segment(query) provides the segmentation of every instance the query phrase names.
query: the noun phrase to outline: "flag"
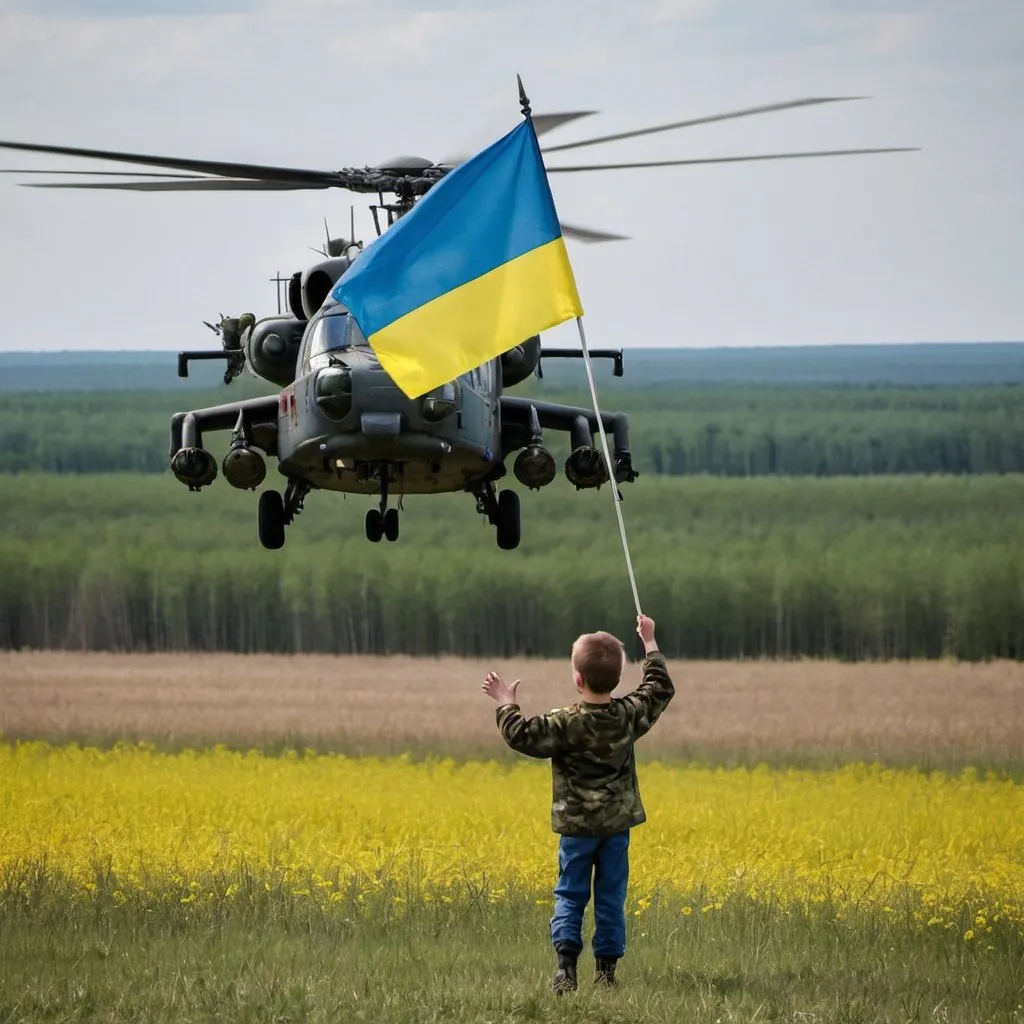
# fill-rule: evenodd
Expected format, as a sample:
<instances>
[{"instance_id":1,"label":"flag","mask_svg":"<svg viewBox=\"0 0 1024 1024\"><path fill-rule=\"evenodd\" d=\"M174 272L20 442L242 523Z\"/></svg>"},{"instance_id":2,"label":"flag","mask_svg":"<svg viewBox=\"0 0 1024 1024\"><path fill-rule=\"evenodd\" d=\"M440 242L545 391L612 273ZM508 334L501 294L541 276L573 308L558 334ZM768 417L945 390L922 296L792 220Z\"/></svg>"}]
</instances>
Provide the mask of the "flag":
<instances>
[{"instance_id":1,"label":"flag","mask_svg":"<svg viewBox=\"0 0 1024 1024\"><path fill-rule=\"evenodd\" d=\"M446 175L346 271L331 293L333 298L347 307L387 372L407 396L414 398L500 355L538 332L583 314L533 125L528 119L498 141Z\"/></svg>"}]
</instances>

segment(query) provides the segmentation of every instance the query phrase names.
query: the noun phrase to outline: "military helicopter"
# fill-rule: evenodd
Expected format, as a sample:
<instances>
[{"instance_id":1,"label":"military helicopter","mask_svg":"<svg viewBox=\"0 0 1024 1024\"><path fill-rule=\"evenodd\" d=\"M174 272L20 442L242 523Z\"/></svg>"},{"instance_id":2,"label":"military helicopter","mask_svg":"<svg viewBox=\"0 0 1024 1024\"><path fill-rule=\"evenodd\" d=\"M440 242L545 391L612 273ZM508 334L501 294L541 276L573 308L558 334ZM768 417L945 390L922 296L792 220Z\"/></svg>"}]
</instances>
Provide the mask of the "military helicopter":
<instances>
[{"instance_id":1,"label":"military helicopter","mask_svg":"<svg viewBox=\"0 0 1024 1024\"><path fill-rule=\"evenodd\" d=\"M385 372L348 310L330 296L335 285L364 249L354 237L328 240L321 260L287 278L288 311L257 319L251 312L207 325L220 337L221 350L180 352L177 373L185 378L190 360L225 359L225 385L245 370L281 389L278 394L174 414L170 426L170 467L177 480L194 492L212 484L218 473L216 458L203 446L206 432L231 430L230 445L220 468L231 486L255 491L266 479L266 458L276 458L285 489L261 491L258 503L258 538L264 547L277 550L311 490L329 490L377 496L365 517L365 534L371 542L399 539L399 510L405 495L465 491L475 498L477 511L494 527L499 548L514 550L521 540L520 498L516 490L497 488L512 454L515 479L532 491L551 484L558 473L555 458L545 445L544 430L568 432L572 446L563 473L579 491L636 480L630 449L626 415L602 412L602 425L615 444L611 468L594 444L595 411L504 394L533 374L542 376L542 359L580 357L581 350L543 348L539 336L527 338L503 355L416 399L408 399ZM26 172L133 177L133 181L31 182L28 187L168 191L286 190L335 188L378 196L371 208L377 236L414 208L415 202L460 162L459 158L436 162L417 157L400 157L372 166L325 171L0 141L1 148L168 168L167 172L31 171ZM548 174L900 152L908 146L638 162L548 166ZM767 105L544 147L543 152L552 153L726 120L861 97L819 97ZM538 136L593 113L594 111L532 115ZM563 224L563 236L588 243L621 240L625 236ZM590 356L613 360L615 376L623 375L622 350L597 350Z\"/></svg>"}]
</instances>

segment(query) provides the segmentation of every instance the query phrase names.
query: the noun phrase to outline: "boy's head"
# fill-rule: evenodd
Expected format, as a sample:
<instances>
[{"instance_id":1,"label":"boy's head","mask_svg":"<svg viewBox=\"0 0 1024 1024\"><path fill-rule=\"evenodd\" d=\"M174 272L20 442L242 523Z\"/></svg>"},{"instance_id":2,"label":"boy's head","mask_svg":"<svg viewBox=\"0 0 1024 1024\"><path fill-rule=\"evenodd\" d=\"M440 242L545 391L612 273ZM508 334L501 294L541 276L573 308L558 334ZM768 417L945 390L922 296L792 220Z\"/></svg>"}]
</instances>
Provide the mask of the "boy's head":
<instances>
[{"instance_id":1,"label":"boy's head","mask_svg":"<svg viewBox=\"0 0 1024 1024\"><path fill-rule=\"evenodd\" d=\"M580 635L573 645L571 658L575 681L578 689L584 686L594 693L603 695L611 693L619 683L625 661L625 652L623 644L615 636L603 631Z\"/></svg>"}]
</instances>

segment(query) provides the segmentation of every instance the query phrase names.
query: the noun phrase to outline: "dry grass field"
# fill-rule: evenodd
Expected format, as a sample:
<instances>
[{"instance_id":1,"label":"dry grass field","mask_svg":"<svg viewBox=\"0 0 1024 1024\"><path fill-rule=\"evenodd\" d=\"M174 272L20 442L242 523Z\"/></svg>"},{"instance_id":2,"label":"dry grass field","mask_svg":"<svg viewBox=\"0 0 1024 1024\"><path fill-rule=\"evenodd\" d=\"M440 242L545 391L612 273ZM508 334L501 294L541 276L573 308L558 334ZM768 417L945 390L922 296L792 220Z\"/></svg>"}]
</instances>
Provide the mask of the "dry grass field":
<instances>
[{"instance_id":1,"label":"dry grass field","mask_svg":"<svg viewBox=\"0 0 1024 1024\"><path fill-rule=\"evenodd\" d=\"M118 739L145 739L172 747L217 741L231 745L304 746L358 753L414 752L457 756L502 756L506 753L494 726L493 705L478 690L485 671L494 668L510 678L521 678L520 696L526 713L540 713L575 698L566 661L488 660L202 654L125 655L101 653L7 652L0 654L0 736L109 742ZM934 662L859 664L804 662L676 662L672 666L678 696L659 725L637 750L645 757L698 758L724 762L834 763L855 759L944 769L970 764L1018 768L1024 751L1024 665L1008 662L977 664ZM639 679L639 666L631 666L623 691Z\"/></svg>"}]
</instances>

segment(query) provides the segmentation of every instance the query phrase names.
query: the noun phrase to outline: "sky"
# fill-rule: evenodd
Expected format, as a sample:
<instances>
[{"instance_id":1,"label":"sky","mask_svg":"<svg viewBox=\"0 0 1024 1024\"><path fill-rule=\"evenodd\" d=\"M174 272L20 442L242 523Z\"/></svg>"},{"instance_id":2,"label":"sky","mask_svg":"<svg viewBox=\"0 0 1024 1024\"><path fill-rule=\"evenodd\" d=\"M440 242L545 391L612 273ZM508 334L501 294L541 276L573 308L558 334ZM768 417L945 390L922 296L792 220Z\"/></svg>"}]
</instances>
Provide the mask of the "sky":
<instances>
[{"instance_id":1,"label":"sky","mask_svg":"<svg viewBox=\"0 0 1024 1024\"><path fill-rule=\"evenodd\" d=\"M1024 339L1024 5L1018 0L547 0L0 0L0 139L325 169L376 164L401 153L437 160L486 145L519 122L516 74L522 75L535 112L599 111L543 138L545 144L812 96L864 96L868 99L750 117L550 155L547 164L684 158L833 148L917 146L921 152L828 159L552 175L552 189L561 219L630 236L629 242L569 246L592 347L816 345ZM287 275L318 259L326 217L334 235L345 235L354 204L357 238L374 237L368 197L332 191L192 194L45 190L18 187L19 176L0 173L0 350L175 349L217 345L200 321L243 312L276 314L274 274ZM0 167L132 170L123 166L0 150ZM575 326L561 325L544 336L552 344L575 345Z\"/></svg>"}]
</instances>

